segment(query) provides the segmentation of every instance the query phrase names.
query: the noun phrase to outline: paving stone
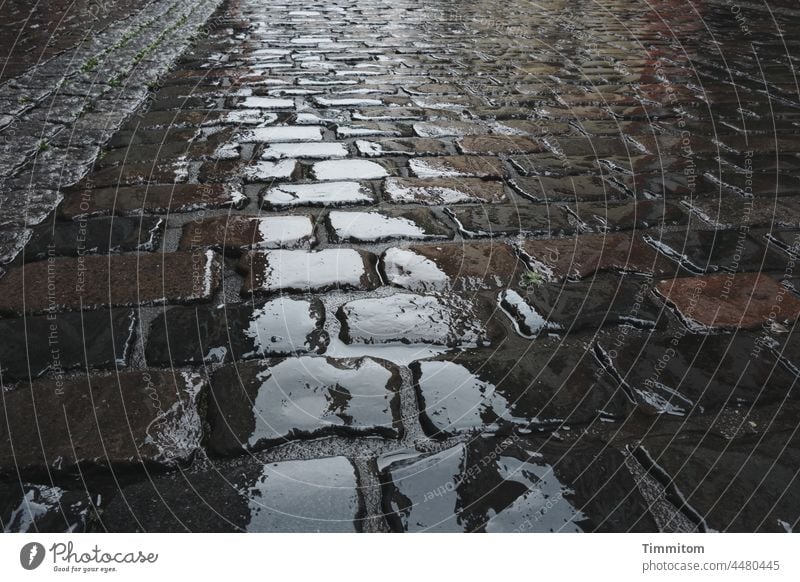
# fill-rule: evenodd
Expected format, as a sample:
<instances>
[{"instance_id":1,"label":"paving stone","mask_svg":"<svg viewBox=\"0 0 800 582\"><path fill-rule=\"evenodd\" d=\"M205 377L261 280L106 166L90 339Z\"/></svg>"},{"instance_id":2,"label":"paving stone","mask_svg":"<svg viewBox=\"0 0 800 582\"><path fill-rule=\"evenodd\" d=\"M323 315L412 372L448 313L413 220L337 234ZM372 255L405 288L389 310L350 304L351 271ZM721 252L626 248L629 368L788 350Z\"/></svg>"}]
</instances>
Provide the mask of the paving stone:
<instances>
[{"instance_id":1,"label":"paving stone","mask_svg":"<svg viewBox=\"0 0 800 582\"><path fill-rule=\"evenodd\" d=\"M322 137L321 128L314 126L272 126L268 127L261 127L249 130L243 133L238 137L238 141L245 143L276 143L299 142L317 142L322 141Z\"/></svg>"},{"instance_id":2,"label":"paving stone","mask_svg":"<svg viewBox=\"0 0 800 582\"><path fill-rule=\"evenodd\" d=\"M798 518L798 492L793 485L796 481L796 464L800 455L797 439L784 433L760 437L729 439L696 431L685 431L668 435L652 434L641 440L641 448L635 451L643 461L654 465L653 473L670 489L676 504L684 503L704 529L725 532L765 532L786 533L785 524L795 523Z\"/></svg>"},{"instance_id":3,"label":"paving stone","mask_svg":"<svg viewBox=\"0 0 800 582\"><path fill-rule=\"evenodd\" d=\"M360 155L368 157L392 156L401 155L419 156L426 155L447 155L449 151L447 143L439 140L423 138L404 138L399 139L356 140L355 145Z\"/></svg>"},{"instance_id":4,"label":"paving stone","mask_svg":"<svg viewBox=\"0 0 800 582\"><path fill-rule=\"evenodd\" d=\"M423 109L411 107L393 107L389 108L383 107L363 107L351 115L353 119L359 121L392 121L415 120L420 120L424 118L425 112Z\"/></svg>"},{"instance_id":5,"label":"paving stone","mask_svg":"<svg viewBox=\"0 0 800 582\"><path fill-rule=\"evenodd\" d=\"M326 314L320 301L282 297L255 306L237 305L199 308L175 307L158 316L151 324L145 355L148 365L170 367L188 364L213 363L259 358L322 352L328 342L328 334L322 330Z\"/></svg>"},{"instance_id":6,"label":"paving stone","mask_svg":"<svg viewBox=\"0 0 800 582\"><path fill-rule=\"evenodd\" d=\"M11 270L0 281L0 312L12 314L51 312L63 309L74 310L104 306L121 306L143 304L187 303L208 300L215 292L221 279L221 264L217 255L210 250L202 252L183 252L139 255L87 256L75 258L56 258L41 262L31 263Z\"/></svg>"},{"instance_id":7,"label":"paving stone","mask_svg":"<svg viewBox=\"0 0 800 582\"><path fill-rule=\"evenodd\" d=\"M468 532L509 532L656 531L657 527L631 473L626 469L622 453L588 440L572 448L554 443L527 442L510 439L477 438L433 454L416 456L391 462L383 471L384 490L383 509L393 531Z\"/></svg>"},{"instance_id":8,"label":"paving stone","mask_svg":"<svg viewBox=\"0 0 800 582\"><path fill-rule=\"evenodd\" d=\"M169 185L185 183L184 162L175 159L174 160L160 161L155 164L151 162L134 162L117 165L102 167L91 173L91 184L94 189L109 188L114 189L129 186L142 186L150 184L164 184Z\"/></svg>"},{"instance_id":9,"label":"paving stone","mask_svg":"<svg viewBox=\"0 0 800 582\"><path fill-rule=\"evenodd\" d=\"M533 431L588 424L599 419L622 419L632 406L624 391L606 377L589 344L581 340L564 341L554 338L540 340L528 348L512 347L489 354L473 351L460 354L456 357L441 356L434 360L412 363L411 367L420 406L420 419L427 435L440 438L463 432L501 433Z\"/></svg>"},{"instance_id":10,"label":"paving stone","mask_svg":"<svg viewBox=\"0 0 800 582\"><path fill-rule=\"evenodd\" d=\"M398 126L390 123L380 122L360 122L356 125L337 125L336 130L336 135L337 139L342 139L368 137L401 137L405 134Z\"/></svg>"},{"instance_id":11,"label":"paving stone","mask_svg":"<svg viewBox=\"0 0 800 582\"><path fill-rule=\"evenodd\" d=\"M500 306L509 316L521 336L531 338L543 333L573 333L587 329L599 329L604 326L617 325L628 325L645 329L651 329L664 324L661 314L662 308L653 301L652 294L653 282L646 277L620 276L612 274L599 274L589 280L558 283L528 283L520 290L509 289L500 295ZM520 287L524 286L522 277Z\"/></svg>"},{"instance_id":12,"label":"paving stone","mask_svg":"<svg viewBox=\"0 0 800 582\"><path fill-rule=\"evenodd\" d=\"M43 224L34 229L31 237L24 250L24 261L42 260L50 256L76 256L80 254L106 254L114 252L143 251L154 251L158 246L162 235L164 224L163 219L147 217L136 218L115 217L69 222L57 222L53 224Z\"/></svg>"},{"instance_id":13,"label":"paving stone","mask_svg":"<svg viewBox=\"0 0 800 582\"><path fill-rule=\"evenodd\" d=\"M406 249L390 248L384 254L381 260L381 264L386 280L393 284L415 292L423 291L451 289L455 291L474 291L482 289L497 289L509 286L518 274L525 270L525 264L514 255L508 245L500 243L476 243L467 244L415 245Z\"/></svg>"},{"instance_id":14,"label":"paving stone","mask_svg":"<svg viewBox=\"0 0 800 582\"><path fill-rule=\"evenodd\" d=\"M459 137L470 135L479 135L486 132L486 128L480 124L458 121L437 121L433 122L425 122L415 123L413 127L415 133L420 137L426 138Z\"/></svg>"},{"instance_id":15,"label":"paving stone","mask_svg":"<svg viewBox=\"0 0 800 582\"><path fill-rule=\"evenodd\" d=\"M576 221L561 207L553 205L497 205L453 207L447 208L446 212L456 223L462 235L469 238L480 238L502 236L557 236L574 233L576 229Z\"/></svg>"},{"instance_id":16,"label":"paving stone","mask_svg":"<svg viewBox=\"0 0 800 582\"><path fill-rule=\"evenodd\" d=\"M466 203L498 203L506 200L504 189L502 182L488 181L472 178L428 178L424 179L402 178L389 178L384 181L383 187L385 196L392 202L403 203L434 205Z\"/></svg>"},{"instance_id":17,"label":"paving stone","mask_svg":"<svg viewBox=\"0 0 800 582\"><path fill-rule=\"evenodd\" d=\"M686 225L689 221L689 216L680 206L660 200L640 200L633 202L618 202L584 203L576 204L570 208L588 228L596 232L638 229L662 229L668 226Z\"/></svg>"},{"instance_id":18,"label":"paving stone","mask_svg":"<svg viewBox=\"0 0 800 582\"><path fill-rule=\"evenodd\" d=\"M574 176L560 177L538 176L536 177L515 177L508 181L514 189L523 196L537 202L588 202L614 200L628 197L619 187L598 176Z\"/></svg>"},{"instance_id":19,"label":"paving stone","mask_svg":"<svg viewBox=\"0 0 800 582\"><path fill-rule=\"evenodd\" d=\"M674 274L677 268L671 261L656 253L655 249L647 244L640 234L609 234L605 235L581 235L570 238L543 240L527 240L522 243L521 249L529 258L531 269L541 273L546 277L557 279L581 279L603 271L618 271L643 274L654 274L659 277L665 277Z\"/></svg>"},{"instance_id":20,"label":"paving stone","mask_svg":"<svg viewBox=\"0 0 800 582\"><path fill-rule=\"evenodd\" d=\"M0 474L34 478L55 473L76 474L98 468L131 469L146 466L173 467L187 461L200 444L201 424L195 401L205 382L199 374L177 371L136 371L97 376L41 380L5 393L0 407L6 421L0 428Z\"/></svg>"},{"instance_id":21,"label":"paving stone","mask_svg":"<svg viewBox=\"0 0 800 582\"><path fill-rule=\"evenodd\" d=\"M398 390L400 383L399 371L389 365L372 359L338 360L305 356L286 360L253 362L225 367L216 372L212 380L209 447L216 454L232 455L253 451L299 438L314 438L327 435L373 436L396 437L400 435Z\"/></svg>"},{"instance_id":22,"label":"paving stone","mask_svg":"<svg viewBox=\"0 0 800 582\"><path fill-rule=\"evenodd\" d=\"M242 294L261 293L288 292L296 291L301 292L312 291L321 292L333 289L348 289L367 290L376 287L379 282L374 267L377 259L370 253L348 249L325 249L313 252L297 250L250 251L241 260L240 267L246 274L242 290Z\"/></svg>"},{"instance_id":23,"label":"paving stone","mask_svg":"<svg viewBox=\"0 0 800 582\"><path fill-rule=\"evenodd\" d=\"M424 343L451 347L483 345L490 343L489 334L481 320L480 310L471 302L452 297L441 297L399 293L388 297L357 299L344 304L336 313L342 324L340 336L343 342L350 344L409 344Z\"/></svg>"},{"instance_id":24,"label":"paving stone","mask_svg":"<svg viewBox=\"0 0 800 582\"><path fill-rule=\"evenodd\" d=\"M754 329L770 323L790 326L800 315L800 300L790 291L769 276L757 273L724 274L663 280L655 286L657 293L676 309L683 321L692 329Z\"/></svg>"},{"instance_id":25,"label":"paving stone","mask_svg":"<svg viewBox=\"0 0 800 582\"><path fill-rule=\"evenodd\" d=\"M103 514L103 525L111 532L143 531L148 532L352 532L361 531L362 506L355 466L346 457L327 457L322 459L285 461L274 463L263 463L252 459L229 466L217 466L211 471L182 472L157 478L126 487L111 503Z\"/></svg>"},{"instance_id":26,"label":"paving stone","mask_svg":"<svg viewBox=\"0 0 800 582\"><path fill-rule=\"evenodd\" d=\"M348 160L329 160L315 163L312 168L312 173L316 179L323 181L362 180L367 180L380 179L389 175L386 169L382 165L375 162L364 160L350 159Z\"/></svg>"},{"instance_id":27,"label":"paving stone","mask_svg":"<svg viewBox=\"0 0 800 582\"><path fill-rule=\"evenodd\" d=\"M501 161L497 158L485 156L442 156L438 157L412 158L409 162L409 167L413 175L419 178L448 178L457 177L500 178L505 177L506 171Z\"/></svg>"},{"instance_id":28,"label":"paving stone","mask_svg":"<svg viewBox=\"0 0 800 582\"><path fill-rule=\"evenodd\" d=\"M337 242L378 242L399 239L420 240L443 239L450 238L450 230L443 225L432 213L423 209L414 209L406 211L377 212L337 211L332 211L326 216L332 239Z\"/></svg>"},{"instance_id":29,"label":"paving stone","mask_svg":"<svg viewBox=\"0 0 800 582\"><path fill-rule=\"evenodd\" d=\"M319 206L332 207L349 205L368 204L374 202L370 187L357 182L343 181L333 181L335 182L300 184L283 184L269 189L261 195L262 204L268 208L289 208L299 206Z\"/></svg>"},{"instance_id":30,"label":"paving stone","mask_svg":"<svg viewBox=\"0 0 800 582\"><path fill-rule=\"evenodd\" d=\"M759 337L743 331L733 335L706 335L700 334L668 335L659 331L649 332L631 332L624 334L608 332L599 337L598 344L608 362L612 374L637 402L638 406L650 414L667 414L679 416L719 414L723 407L736 408L780 402L792 393L796 376L785 366L777 362L776 356L759 344Z\"/></svg>"},{"instance_id":31,"label":"paving stone","mask_svg":"<svg viewBox=\"0 0 800 582\"><path fill-rule=\"evenodd\" d=\"M50 312L45 315L0 320L0 335L5 338L0 348L0 369L3 381L7 384L17 380L30 380L47 374L52 377L60 377L67 371L78 369L100 369L127 366L133 342L136 319L135 311L120 309L108 311L101 310L78 313L64 313Z\"/></svg>"},{"instance_id":32,"label":"paving stone","mask_svg":"<svg viewBox=\"0 0 800 582\"><path fill-rule=\"evenodd\" d=\"M307 142L303 143L271 143L264 150L261 155L262 159L268 160L291 159L318 159L341 158L348 156L348 151L345 145L341 143L321 142Z\"/></svg>"},{"instance_id":33,"label":"paving stone","mask_svg":"<svg viewBox=\"0 0 800 582\"><path fill-rule=\"evenodd\" d=\"M162 185L94 189L68 195L60 209L61 215L66 218L71 219L111 214L122 215L138 215L145 213L169 214L175 212L187 212L200 209L239 207L248 200L237 187L220 184L179 184L170 186Z\"/></svg>"},{"instance_id":34,"label":"paving stone","mask_svg":"<svg viewBox=\"0 0 800 582\"><path fill-rule=\"evenodd\" d=\"M0 520L4 533L39 533L44 532L63 533L84 532L92 512L94 500L85 492L77 490L65 490L60 487L31 483L5 483L0 485Z\"/></svg>"},{"instance_id":35,"label":"paving stone","mask_svg":"<svg viewBox=\"0 0 800 582\"><path fill-rule=\"evenodd\" d=\"M646 234L646 239L662 253L678 262L689 271L695 273L712 273L718 271L784 271L787 266L787 258L774 251L768 249L766 245L748 236L746 229L725 231L693 230Z\"/></svg>"},{"instance_id":36,"label":"paving stone","mask_svg":"<svg viewBox=\"0 0 800 582\"><path fill-rule=\"evenodd\" d=\"M253 183L266 182L271 183L274 181L291 179L296 174L298 166L296 160L281 160L276 162L268 161L258 161L252 165L243 168L243 178L246 183Z\"/></svg>"},{"instance_id":37,"label":"paving stone","mask_svg":"<svg viewBox=\"0 0 800 582\"><path fill-rule=\"evenodd\" d=\"M457 143L459 150L464 154L481 154L488 155L511 154L527 154L545 151L544 146L528 138L520 136L479 136L475 135L461 138Z\"/></svg>"},{"instance_id":38,"label":"paving stone","mask_svg":"<svg viewBox=\"0 0 800 582\"><path fill-rule=\"evenodd\" d=\"M770 226L788 228L800 228L800 196L788 196L776 198L746 199L735 197L728 197L722 198L717 196L694 199L689 206L701 217L711 225L720 228L737 228L743 225L756 227L763 226Z\"/></svg>"},{"instance_id":39,"label":"paving stone","mask_svg":"<svg viewBox=\"0 0 800 582\"><path fill-rule=\"evenodd\" d=\"M237 254L243 250L255 248L273 249L280 248L307 248L315 244L313 217L298 215L290 216L252 216L235 214L237 215L216 216L190 222L184 225L179 247L182 251L209 247L232 254Z\"/></svg>"}]
</instances>

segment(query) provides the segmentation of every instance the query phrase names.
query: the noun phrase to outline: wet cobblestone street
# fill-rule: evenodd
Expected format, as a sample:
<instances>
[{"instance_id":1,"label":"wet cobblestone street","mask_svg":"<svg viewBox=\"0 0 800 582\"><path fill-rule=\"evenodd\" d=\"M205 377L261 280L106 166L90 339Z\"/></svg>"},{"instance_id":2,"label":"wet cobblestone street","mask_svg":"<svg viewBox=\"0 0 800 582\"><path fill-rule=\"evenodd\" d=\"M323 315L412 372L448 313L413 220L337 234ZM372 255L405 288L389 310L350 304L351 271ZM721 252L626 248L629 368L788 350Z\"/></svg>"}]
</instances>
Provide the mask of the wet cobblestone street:
<instances>
[{"instance_id":1,"label":"wet cobblestone street","mask_svg":"<svg viewBox=\"0 0 800 582\"><path fill-rule=\"evenodd\" d=\"M726 0L436 1L163 0L140 5L80 6L99 32L87 38L74 18L63 32L43 19L48 35L6 42L15 27L0 28L6 64L0 83L0 524L5 531L470 531L503 532L594 531L798 531L800 516L800 334L800 273L800 90L797 79L800 7L790 0L730 2Z\"/></svg>"}]
</instances>

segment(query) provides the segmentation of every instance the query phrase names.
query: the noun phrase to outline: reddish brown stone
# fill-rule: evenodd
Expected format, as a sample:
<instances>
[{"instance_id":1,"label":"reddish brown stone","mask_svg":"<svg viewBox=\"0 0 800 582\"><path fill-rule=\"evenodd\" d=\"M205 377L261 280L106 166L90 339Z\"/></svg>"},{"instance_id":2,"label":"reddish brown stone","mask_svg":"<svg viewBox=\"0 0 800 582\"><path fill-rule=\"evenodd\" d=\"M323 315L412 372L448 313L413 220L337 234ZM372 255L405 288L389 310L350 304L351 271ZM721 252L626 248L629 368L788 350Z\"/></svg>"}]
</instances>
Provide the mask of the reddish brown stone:
<instances>
[{"instance_id":1,"label":"reddish brown stone","mask_svg":"<svg viewBox=\"0 0 800 582\"><path fill-rule=\"evenodd\" d=\"M184 225L179 246L180 250L194 250L200 248L210 248L221 249L236 254L243 249L256 246L264 248L291 248L308 247L314 242L312 217L303 216L281 217L268 215L264 216L240 215L222 215L189 222ZM297 236L288 230L282 230L275 224L275 234L268 233L270 241L266 241L259 220L273 222L283 219L307 220L310 229L307 236ZM270 224L265 229L270 230Z\"/></svg>"},{"instance_id":2,"label":"reddish brown stone","mask_svg":"<svg viewBox=\"0 0 800 582\"><path fill-rule=\"evenodd\" d=\"M0 415L4 420L0 425L0 474L10 475L27 474L40 475L55 471L71 472L77 468L138 466L143 463L173 466L188 459L199 445L202 434L201 423L194 400L205 383L200 374L176 371L137 371L95 376L81 376L68 379L60 376L26 385L5 393L0 402Z\"/></svg>"},{"instance_id":3,"label":"reddish brown stone","mask_svg":"<svg viewBox=\"0 0 800 582\"><path fill-rule=\"evenodd\" d=\"M656 287L657 292L676 308L684 320L691 325L697 325L708 328L734 329L739 328L757 328L770 321L788 325L800 317L800 300L789 290L770 277L757 273L740 273L672 279L659 282Z\"/></svg>"},{"instance_id":4,"label":"reddish brown stone","mask_svg":"<svg viewBox=\"0 0 800 582\"><path fill-rule=\"evenodd\" d=\"M221 264L217 255L211 251L101 256L86 256L75 258L56 258L29 264L10 270L0 281L0 313L21 314L87 308L144 304L185 303L210 299L219 285L221 274Z\"/></svg>"},{"instance_id":5,"label":"reddish brown stone","mask_svg":"<svg viewBox=\"0 0 800 582\"><path fill-rule=\"evenodd\" d=\"M417 245L412 246L407 249L433 261L440 270L446 274L453 289L457 291L472 291L482 289L496 289L508 287L514 283L518 274L527 270L523 261L515 255L509 245L501 242L488 241L465 244Z\"/></svg>"},{"instance_id":6,"label":"reddish brown stone","mask_svg":"<svg viewBox=\"0 0 800 582\"><path fill-rule=\"evenodd\" d=\"M376 258L372 253L346 248L329 248L318 251L290 250L248 251L239 262L239 267L246 275L242 287L242 295L247 296L254 294L270 294L282 292L322 292L334 289L346 289L369 290L378 286L380 282L375 270Z\"/></svg>"},{"instance_id":7,"label":"reddish brown stone","mask_svg":"<svg viewBox=\"0 0 800 582\"><path fill-rule=\"evenodd\" d=\"M561 279L566 278L581 279L601 271L616 270L627 272L654 274L659 277L668 276L675 273L677 266L671 261L660 255L637 234L610 234L606 235L584 235L570 238L545 240L528 240L523 243L522 249L531 258L531 266L539 270L549 271L554 278Z\"/></svg>"},{"instance_id":8,"label":"reddish brown stone","mask_svg":"<svg viewBox=\"0 0 800 582\"><path fill-rule=\"evenodd\" d=\"M180 184L178 185L160 185L94 189L68 194L61 208L62 217L71 218L108 214L127 215L137 215L143 213L162 213L185 212L203 208L216 208L240 205L246 199L234 189L221 184L202 185L198 184Z\"/></svg>"},{"instance_id":9,"label":"reddish brown stone","mask_svg":"<svg viewBox=\"0 0 800 582\"><path fill-rule=\"evenodd\" d=\"M518 136L466 136L458 141L458 146L461 152L465 154L485 154L489 155L506 154L518 154L537 153L545 150L543 145L526 137Z\"/></svg>"}]
</instances>

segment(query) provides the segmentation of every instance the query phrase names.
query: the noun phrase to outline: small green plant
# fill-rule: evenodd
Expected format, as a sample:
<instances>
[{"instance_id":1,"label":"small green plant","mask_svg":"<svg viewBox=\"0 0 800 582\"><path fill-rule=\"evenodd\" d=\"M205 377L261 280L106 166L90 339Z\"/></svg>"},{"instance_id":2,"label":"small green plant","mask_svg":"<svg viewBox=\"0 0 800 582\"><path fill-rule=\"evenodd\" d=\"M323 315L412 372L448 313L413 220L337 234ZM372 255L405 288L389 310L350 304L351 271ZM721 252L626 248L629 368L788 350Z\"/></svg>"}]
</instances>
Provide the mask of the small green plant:
<instances>
[{"instance_id":1,"label":"small green plant","mask_svg":"<svg viewBox=\"0 0 800 582\"><path fill-rule=\"evenodd\" d=\"M540 286L545 283L545 278L541 273L534 271L527 271L523 273L520 279L520 284L523 288L536 287Z\"/></svg>"},{"instance_id":2,"label":"small green plant","mask_svg":"<svg viewBox=\"0 0 800 582\"><path fill-rule=\"evenodd\" d=\"M98 59L96 57L92 57L84 63L80 70L81 73L85 73L90 71L94 69L99 63Z\"/></svg>"},{"instance_id":3,"label":"small green plant","mask_svg":"<svg viewBox=\"0 0 800 582\"><path fill-rule=\"evenodd\" d=\"M45 140L42 140L38 142L37 151L41 153L42 152L46 151L49 147L49 143Z\"/></svg>"},{"instance_id":4,"label":"small green plant","mask_svg":"<svg viewBox=\"0 0 800 582\"><path fill-rule=\"evenodd\" d=\"M121 86L122 82L121 76L117 75L113 77L108 81L108 85L112 87L117 87Z\"/></svg>"}]
</instances>

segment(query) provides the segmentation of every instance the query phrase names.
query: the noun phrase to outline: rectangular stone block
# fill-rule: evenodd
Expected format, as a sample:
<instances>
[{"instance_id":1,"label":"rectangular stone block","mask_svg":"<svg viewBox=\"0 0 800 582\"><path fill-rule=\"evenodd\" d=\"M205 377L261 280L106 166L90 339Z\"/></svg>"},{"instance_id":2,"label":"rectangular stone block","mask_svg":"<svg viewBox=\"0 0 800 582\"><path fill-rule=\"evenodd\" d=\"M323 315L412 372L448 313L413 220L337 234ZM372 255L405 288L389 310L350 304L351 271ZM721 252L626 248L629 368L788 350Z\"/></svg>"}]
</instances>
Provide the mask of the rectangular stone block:
<instances>
[{"instance_id":1,"label":"rectangular stone block","mask_svg":"<svg viewBox=\"0 0 800 582\"><path fill-rule=\"evenodd\" d=\"M196 399L205 382L200 375L189 372L152 370L93 376L82 376L60 380L41 380L5 393L0 403L0 414L7 420L0 425L0 475L15 475L48 476L51 472L76 474L79 469L83 471L99 468L120 470L150 466L174 467L187 461L199 446L202 433L200 416L197 411Z\"/></svg>"},{"instance_id":2,"label":"rectangular stone block","mask_svg":"<svg viewBox=\"0 0 800 582\"><path fill-rule=\"evenodd\" d=\"M349 249L325 249L315 252L296 250L249 251L240 262L240 267L246 274L242 289L242 295L283 292L306 292L311 291L322 292L334 289L349 289L366 290L374 288L380 283L375 269L376 259L371 253Z\"/></svg>"},{"instance_id":3,"label":"rectangular stone block","mask_svg":"<svg viewBox=\"0 0 800 582\"><path fill-rule=\"evenodd\" d=\"M0 313L21 314L87 309L103 306L122 306L146 304L188 303L209 300L217 290L220 282L222 267L219 257L211 250L203 251L137 255L87 256L75 258L59 258L28 264L10 270L0 281Z\"/></svg>"},{"instance_id":4,"label":"rectangular stone block","mask_svg":"<svg viewBox=\"0 0 800 582\"><path fill-rule=\"evenodd\" d=\"M217 454L234 455L257 450L300 438L315 438L329 435L398 437L400 433L399 387L400 373L390 364L367 358L343 360L306 356L283 360L270 360L223 367L215 373L211 383L213 396L210 414L211 432L208 445Z\"/></svg>"}]
</instances>

